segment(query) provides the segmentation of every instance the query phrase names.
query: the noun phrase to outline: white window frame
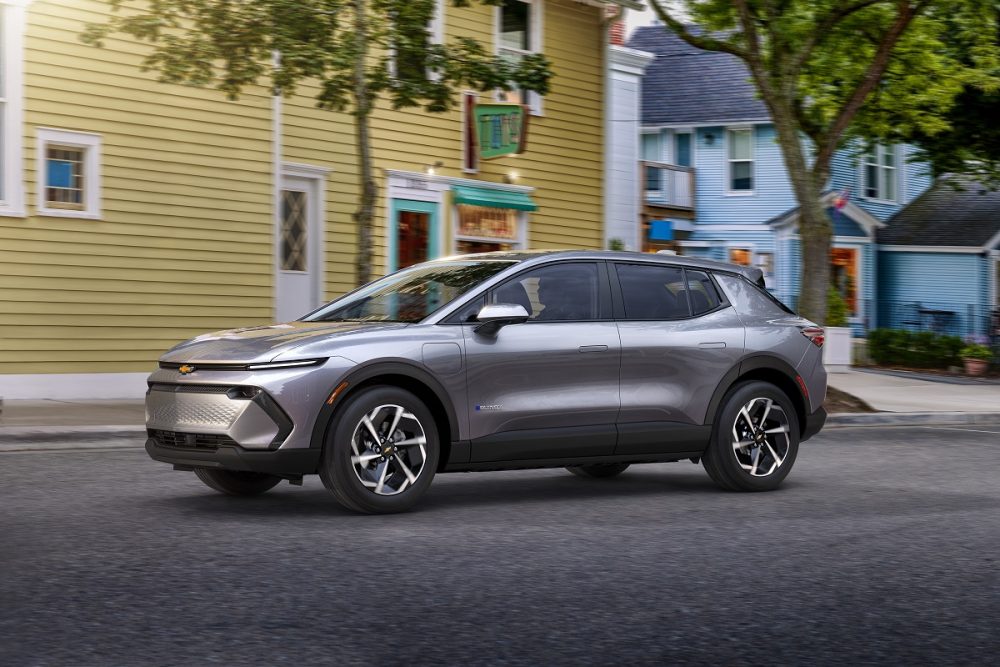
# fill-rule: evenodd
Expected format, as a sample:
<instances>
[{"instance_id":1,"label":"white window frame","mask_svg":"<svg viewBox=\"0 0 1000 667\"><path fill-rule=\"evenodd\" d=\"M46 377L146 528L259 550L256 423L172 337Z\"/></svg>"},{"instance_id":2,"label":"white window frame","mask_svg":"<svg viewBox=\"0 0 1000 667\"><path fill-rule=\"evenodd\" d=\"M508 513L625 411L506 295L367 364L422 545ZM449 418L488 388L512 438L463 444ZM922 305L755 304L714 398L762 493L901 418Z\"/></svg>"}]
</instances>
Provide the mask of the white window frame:
<instances>
[{"instance_id":1,"label":"white window frame","mask_svg":"<svg viewBox=\"0 0 1000 667\"><path fill-rule=\"evenodd\" d=\"M900 159L903 153L901 145L892 144L894 165L890 166L885 165L885 145L879 144L862 153L860 161L860 189L861 197L868 201L878 203L899 204L901 200L900 194L902 186L902 171L900 163ZM875 196L868 196L868 166L876 167L877 179ZM894 192L886 192L885 179L887 170L895 172L895 185ZM873 154L875 162L871 161Z\"/></svg>"},{"instance_id":2,"label":"white window frame","mask_svg":"<svg viewBox=\"0 0 1000 667\"><path fill-rule=\"evenodd\" d=\"M25 16L25 0L0 0L0 64L3 87L0 91L0 126L2 130L0 157L0 216L26 217L24 178L23 147L23 67Z\"/></svg>"},{"instance_id":3,"label":"white window frame","mask_svg":"<svg viewBox=\"0 0 1000 667\"><path fill-rule=\"evenodd\" d=\"M101 220L101 134L40 127L36 131L36 214L42 216ZM49 208L46 204L47 171L46 166L48 145L62 146L82 149L84 154L83 161L84 186L83 190L84 208L78 209Z\"/></svg>"},{"instance_id":4,"label":"white window frame","mask_svg":"<svg viewBox=\"0 0 1000 667\"><path fill-rule=\"evenodd\" d=\"M543 24L544 10L543 0L516 0L529 5L529 49L525 50L502 47L501 42L501 18L502 6L494 7L494 51L498 56L503 52L516 53L522 55L529 55L543 52L544 28ZM544 116L544 97L533 91L528 94L528 105L533 116ZM502 91L497 90L494 96L499 101L503 95Z\"/></svg>"},{"instance_id":5,"label":"white window frame","mask_svg":"<svg viewBox=\"0 0 1000 667\"><path fill-rule=\"evenodd\" d=\"M757 178L756 179L755 141L756 135L754 126L730 126L725 128L724 141L725 165L725 196L754 196L756 192ZM745 131L750 132L750 159L733 159L730 154L731 134ZM732 190L732 166L734 162L750 162L750 168L751 188L747 190Z\"/></svg>"},{"instance_id":6,"label":"white window frame","mask_svg":"<svg viewBox=\"0 0 1000 667\"><path fill-rule=\"evenodd\" d=\"M430 38L432 43L437 44L444 44L445 38L446 4L447 0L436 0L434 16L429 26Z\"/></svg>"}]
</instances>

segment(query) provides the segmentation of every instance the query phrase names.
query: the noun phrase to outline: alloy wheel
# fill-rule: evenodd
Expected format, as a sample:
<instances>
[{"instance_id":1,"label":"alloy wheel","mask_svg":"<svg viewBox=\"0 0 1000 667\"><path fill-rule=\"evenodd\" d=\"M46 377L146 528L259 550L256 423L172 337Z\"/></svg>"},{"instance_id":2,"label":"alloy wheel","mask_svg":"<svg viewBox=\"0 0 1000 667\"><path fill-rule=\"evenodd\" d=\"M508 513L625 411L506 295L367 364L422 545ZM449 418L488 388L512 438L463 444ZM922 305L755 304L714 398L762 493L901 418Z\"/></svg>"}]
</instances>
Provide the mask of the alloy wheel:
<instances>
[{"instance_id":1,"label":"alloy wheel","mask_svg":"<svg viewBox=\"0 0 1000 667\"><path fill-rule=\"evenodd\" d=\"M355 428L351 442L352 453L351 460L354 471L362 485L377 495L389 496L401 493L414 484L423 471L427 459L425 431L417 417L403 406L391 404L377 406L362 418Z\"/></svg>"},{"instance_id":2,"label":"alloy wheel","mask_svg":"<svg viewBox=\"0 0 1000 667\"><path fill-rule=\"evenodd\" d=\"M769 398L760 397L752 399L741 408L737 415L732 428L732 445L738 464L752 477L767 477L780 468L788 455L790 444L789 435L790 429L788 417L784 409Z\"/></svg>"}]
</instances>

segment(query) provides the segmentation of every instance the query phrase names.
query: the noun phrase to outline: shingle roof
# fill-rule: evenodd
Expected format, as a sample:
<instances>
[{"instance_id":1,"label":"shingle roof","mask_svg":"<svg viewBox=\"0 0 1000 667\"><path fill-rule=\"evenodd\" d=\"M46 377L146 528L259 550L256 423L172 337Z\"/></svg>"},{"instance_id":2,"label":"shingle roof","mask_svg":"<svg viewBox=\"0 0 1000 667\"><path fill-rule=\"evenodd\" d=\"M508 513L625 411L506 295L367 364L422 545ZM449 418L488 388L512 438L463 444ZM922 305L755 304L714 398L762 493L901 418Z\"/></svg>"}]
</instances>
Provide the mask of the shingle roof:
<instances>
[{"instance_id":1,"label":"shingle roof","mask_svg":"<svg viewBox=\"0 0 1000 667\"><path fill-rule=\"evenodd\" d=\"M767 121L771 118L764 104L758 97L746 66L737 58L728 54L704 51L687 44L661 24L637 28L628 42L628 47L652 53L657 56L647 69L642 82L642 125L655 125L716 122Z\"/></svg>"},{"instance_id":2,"label":"shingle roof","mask_svg":"<svg viewBox=\"0 0 1000 667\"><path fill-rule=\"evenodd\" d=\"M888 221L887 227L880 229L877 235L878 243L891 245L952 246L982 247L1000 232L1000 191L991 191L972 179L953 176L939 180L919 197L907 205ZM963 188L956 191L955 182Z\"/></svg>"}]
</instances>

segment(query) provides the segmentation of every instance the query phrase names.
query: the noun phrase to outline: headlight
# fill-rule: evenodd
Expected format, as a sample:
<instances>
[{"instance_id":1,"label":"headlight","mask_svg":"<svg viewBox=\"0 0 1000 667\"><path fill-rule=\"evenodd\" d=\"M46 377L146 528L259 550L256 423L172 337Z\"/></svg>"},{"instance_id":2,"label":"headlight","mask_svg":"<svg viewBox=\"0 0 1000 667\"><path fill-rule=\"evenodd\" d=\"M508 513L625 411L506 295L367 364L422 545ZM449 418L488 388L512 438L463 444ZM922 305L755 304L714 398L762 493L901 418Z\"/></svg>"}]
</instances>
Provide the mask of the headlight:
<instances>
[{"instance_id":1,"label":"headlight","mask_svg":"<svg viewBox=\"0 0 1000 667\"><path fill-rule=\"evenodd\" d=\"M318 358L316 359L292 360L252 364L247 365L247 370L255 371L258 370L272 370L279 369L303 367L319 365L327 361L327 358Z\"/></svg>"}]
</instances>

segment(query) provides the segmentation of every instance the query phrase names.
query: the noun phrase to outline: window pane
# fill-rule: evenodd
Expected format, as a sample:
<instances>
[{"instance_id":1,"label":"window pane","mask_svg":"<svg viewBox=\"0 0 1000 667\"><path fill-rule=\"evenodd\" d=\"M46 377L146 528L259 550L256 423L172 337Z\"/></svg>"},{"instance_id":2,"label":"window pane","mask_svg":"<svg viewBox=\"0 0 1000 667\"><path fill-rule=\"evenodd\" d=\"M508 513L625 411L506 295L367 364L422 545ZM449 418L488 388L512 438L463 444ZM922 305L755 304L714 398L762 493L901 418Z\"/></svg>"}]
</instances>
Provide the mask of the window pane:
<instances>
[{"instance_id":1,"label":"window pane","mask_svg":"<svg viewBox=\"0 0 1000 667\"><path fill-rule=\"evenodd\" d=\"M732 175L731 182L731 190L736 191L747 191L752 190L752 162L730 162Z\"/></svg>"},{"instance_id":2,"label":"window pane","mask_svg":"<svg viewBox=\"0 0 1000 667\"><path fill-rule=\"evenodd\" d=\"M676 147L675 163L680 166L691 166L691 136L688 132L675 135Z\"/></svg>"},{"instance_id":3,"label":"window pane","mask_svg":"<svg viewBox=\"0 0 1000 667\"><path fill-rule=\"evenodd\" d=\"M573 321L597 319L599 315L598 298L598 273L596 265L591 263L574 263L540 268L521 275L496 289L492 296L492 303L518 304L524 306L531 321Z\"/></svg>"},{"instance_id":4,"label":"window pane","mask_svg":"<svg viewBox=\"0 0 1000 667\"><path fill-rule=\"evenodd\" d=\"M884 169L884 188L880 198L887 200L896 200L896 173L895 169Z\"/></svg>"},{"instance_id":5,"label":"window pane","mask_svg":"<svg viewBox=\"0 0 1000 667\"><path fill-rule=\"evenodd\" d=\"M683 273L681 269L675 267L647 265L623 265L616 265L616 271L621 285L627 320L668 320L688 317L689 313L687 298L684 288Z\"/></svg>"},{"instance_id":6,"label":"window pane","mask_svg":"<svg viewBox=\"0 0 1000 667\"><path fill-rule=\"evenodd\" d=\"M751 149L752 130L737 130L729 132L730 143L729 148L729 159L734 160L750 160L752 156Z\"/></svg>"},{"instance_id":7,"label":"window pane","mask_svg":"<svg viewBox=\"0 0 1000 667\"><path fill-rule=\"evenodd\" d=\"M46 146L45 185L45 205L52 208L59 208L79 210L84 209L84 180L83 165L85 149L59 146Z\"/></svg>"},{"instance_id":8,"label":"window pane","mask_svg":"<svg viewBox=\"0 0 1000 667\"><path fill-rule=\"evenodd\" d=\"M716 309L720 304L719 297L714 285L707 273L700 271L695 271L687 270L688 289L690 294L692 311L695 316Z\"/></svg>"},{"instance_id":9,"label":"window pane","mask_svg":"<svg viewBox=\"0 0 1000 667\"><path fill-rule=\"evenodd\" d=\"M656 134L642 134L642 156L644 160L660 161L662 155L660 149L660 137Z\"/></svg>"},{"instance_id":10,"label":"window pane","mask_svg":"<svg viewBox=\"0 0 1000 667\"><path fill-rule=\"evenodd\" d=\"M648 191L658 191L662 190L661 170L655 167L646 167L645 172L645 189Z\"/></svg>"},{"instance_id":11,"label":"window pane","mask_svg":"<svg viewBox=\"0 0 1000 667\"><path fill-rule=\"evenodd\" d=\"M865 187L864 185L865 196L869 198L878 198L878 167L869 163L865 168Z\"/></svg>"},{"instance_id":12,"label":"window pane","mask_svg":"<svg viewBox=\"0 0 1000 667\"><path fill-rule=\"evenodd\" d=\"M890 167L895 166L895 149L893 145L883 147L883 164Z\"/></svg>"},{"instance_id":13,"label":"window pane","mask_svg":"<svg viewBox=\"0 0 1000 667\"><path fill-rule=\"evenodd\" d=\"M733 248L729 252L729 261L730 263L742 266L751 266L752 260L751 251L747 249Z\"/></svg>"},{"instance_id":14,"label":"window pane","mask_svg":"<svg viewBox=\"0 0 1000 667\"><path fill-rule=\"evenodd\" d=\"M307 226L306 207L306 193L301 191L282 190L281 259L281 269L288 271L303 271L307 270L306 261Z\"/></svg>"},{"instance_id":15,"label":"window pane","mask_svg":"<svg viewBox=\"0 0 1000 667\"><path fill-rule=\"evenodd\" d=\"M529 25L530 8L529 4L520 0L504 0L501 10L501 47L525 50L530 50L531 46L529 38L530 34Z\"/></svg>"}]
</instances>

